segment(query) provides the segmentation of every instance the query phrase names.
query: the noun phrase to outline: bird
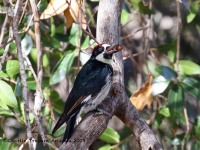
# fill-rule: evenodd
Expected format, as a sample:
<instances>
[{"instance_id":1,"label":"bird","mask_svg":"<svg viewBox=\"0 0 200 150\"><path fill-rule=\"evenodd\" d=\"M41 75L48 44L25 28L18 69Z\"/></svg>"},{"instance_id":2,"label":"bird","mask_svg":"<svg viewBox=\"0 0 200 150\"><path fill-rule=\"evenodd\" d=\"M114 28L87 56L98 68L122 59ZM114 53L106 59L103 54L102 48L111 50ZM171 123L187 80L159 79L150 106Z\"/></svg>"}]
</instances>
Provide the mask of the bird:
<instances>
[{"instance_id":1,"label":"bird","mask_svg":"<svg viewBox=\"0 0 200 150\"><path fill-rule=\"evenodd\" d=\"M62 142L67 142L70 138L72 135L76 121L76 120L80 115L80 114L95 110L99 113L106 113L97 108L97 106L105 99L108 94L111 87L112 81L113 71L112 64L111 66L113 59L113 54L123 49L119 46L121 45L112 46L108 44L104 43L103 43L94 47L90 59L86 62L78 73L71 91L70 92L66 101L63 112L57 122L54 128L53 129L52 134L54 134L65 122L67 125Z\"/></svg>"}]
</instances>

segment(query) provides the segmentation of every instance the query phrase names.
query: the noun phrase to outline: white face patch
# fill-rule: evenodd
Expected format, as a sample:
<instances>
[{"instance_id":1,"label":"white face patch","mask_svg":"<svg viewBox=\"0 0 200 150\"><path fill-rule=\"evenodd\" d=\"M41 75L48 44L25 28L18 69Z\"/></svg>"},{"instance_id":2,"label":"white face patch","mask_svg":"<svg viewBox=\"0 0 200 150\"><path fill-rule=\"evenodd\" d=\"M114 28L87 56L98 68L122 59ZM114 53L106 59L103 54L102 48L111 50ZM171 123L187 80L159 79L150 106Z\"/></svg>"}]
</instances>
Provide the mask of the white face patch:
<instances>
[{"instance_id":1,"label":"white face patch","mask_svg":"<svg viewBox=\"0 0 200 150\"><path fill-rule=\"evenodd\" d=\"M104 49L105 51L107 47L111 47L110 46L109 44L104 44L101 46L105 48Z\"/></svg>"},{"instance_id":2,"label":"white face patch","mask_svg":"<svg viewBox=\"0 0 200 150\"><path fill-rule=\"evenodd\" d=\"M103 56L106 51L106 48L110 46L109 44L103 44L102 47L104 47L104 51L96 57L96 60L100 61L104 63L111 64L112 63L112 59L105 59L104 56Z\"/></svg>"}]
</instances>

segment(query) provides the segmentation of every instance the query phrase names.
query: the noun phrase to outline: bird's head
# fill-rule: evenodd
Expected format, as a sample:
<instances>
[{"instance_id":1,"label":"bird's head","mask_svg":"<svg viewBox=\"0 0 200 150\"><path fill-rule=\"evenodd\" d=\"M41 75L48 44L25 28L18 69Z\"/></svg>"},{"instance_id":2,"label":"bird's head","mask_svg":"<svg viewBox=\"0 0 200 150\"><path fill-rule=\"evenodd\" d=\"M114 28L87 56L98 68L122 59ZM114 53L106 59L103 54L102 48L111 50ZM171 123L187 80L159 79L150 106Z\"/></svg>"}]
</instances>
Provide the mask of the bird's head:
<instances>
[{"instance_id":1,"label":"bird's head","mask_svg":"<svg viewBox=\"0 0 200 150\"><path fill-rule=\"evenodd\" d=\"M112 60L112 58L113 54L121 50L122 50L122 46L120 45L111 46L108 44L100 44L96 46L93 49L93 50L91 58L95 59L104 63L111 64Z\"/></svg>"}]
</instances>

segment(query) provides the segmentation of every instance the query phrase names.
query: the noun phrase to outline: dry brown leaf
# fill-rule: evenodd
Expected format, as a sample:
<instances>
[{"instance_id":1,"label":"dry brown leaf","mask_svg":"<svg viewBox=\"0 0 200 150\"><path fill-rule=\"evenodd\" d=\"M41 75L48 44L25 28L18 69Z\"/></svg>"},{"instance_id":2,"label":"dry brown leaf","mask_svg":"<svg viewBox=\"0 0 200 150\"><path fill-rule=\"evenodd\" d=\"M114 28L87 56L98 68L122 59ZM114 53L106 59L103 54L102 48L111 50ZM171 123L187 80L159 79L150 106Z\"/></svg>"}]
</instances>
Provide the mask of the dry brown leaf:
<instances>
[{"instance_id":1,"label":"dry brown leaf","mask_svg":"<svg viewBox=\"0 0 200 150\"><path fill-rule=\"evenodd\" d=\"M143 110L146 105L150 106L152 102L153 98L152 97L152 83L153 77L150 75L146 82L143 86L144 87L142 87L136 91L134 93L130 98L130 100L132 103L136 108L136 109L141 111L142 110Z\"/></svg>"},{"instance_id":2,"label":"dry brown leaf","mask_svg":"<svg viewBox=\"0 0 200 150\"><path fill-rule=\"evenodd\" d=\"M72 0L70 4L69 10L71 14L71 15L77 24L78 22L79 24L79 10L81 13L80 12L81 15L81 25L83 29L86 29L86 22L84 14L81 12L81 9L82 3L80 4L79 5L78 0Z\"/></svg>"},{"instance_id":3,"label":"dry brown leaf","mask_svg":"<svg viewBox=\"0 0 200 150\"><path fill-rule=\"evenodd\" d=\"M48 5L44 12L41 14L40 19L46 19L53 16L57 15L63 12L64 12L64 9L65 11L68 7L69 6L66 0L51 0ZM74 1L76 0L71 0Z\"/></svg>"},{"instance_id":4,"label":"dry brown leaf","mask_svg":"<svg viewBox=\"0 0 200 150\"><path fill-rule=\"evenodd\" d=\"M66 23L67 28L71 27L73 22L79 23L80 22L83 29L86 29L87 26L85 16L81 11L82 4L82 0L80 4L79 5L78 0L51 0L48 5L44 12L41 14L40 19L46 19L53 16L57 15L63 12L66 19L67 20ZM81 15L81 21L79 21L79 11Z\"/></svg>"},{"instance_id":5,"label":"dry brown leaf","mask_svg":"<svg viewBox=\"0 0 200 150\"><path fill-rule=\"evenodd\" d=\"M66 24L67 28L71 27L74 21L74 20L69 10L69 8L68 8L64 11L64 15L66 19Z\"/></svg>"}]
</instances>

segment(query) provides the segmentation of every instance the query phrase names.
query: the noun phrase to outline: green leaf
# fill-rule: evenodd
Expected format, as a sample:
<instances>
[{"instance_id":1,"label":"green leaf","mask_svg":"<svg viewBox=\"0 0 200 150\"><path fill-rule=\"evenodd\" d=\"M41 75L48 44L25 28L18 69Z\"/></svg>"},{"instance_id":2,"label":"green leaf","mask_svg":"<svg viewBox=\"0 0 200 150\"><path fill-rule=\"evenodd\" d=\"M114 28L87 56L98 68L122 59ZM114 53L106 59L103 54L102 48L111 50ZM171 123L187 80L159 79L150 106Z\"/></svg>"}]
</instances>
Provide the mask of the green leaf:
<instances>
[{"instance_id":1,"label":"green leaf","mask_svg":"<svg viewBox=\"0 0 200 150\"><path fill-rule=\"evenodd\" d=\"M69 51L62 57L64 58L61 58L54 69L52 74L50 78L50 85L52 85L58 83L63 80L66 76L66 75L69 71L70 70L75 57L75 51Z\"/></svg>"},{"instance_id":2,"label":"green leaf","mask_svg":"<svg viewBox=\"0 0 200 150\"><path fill-rule=\"evenodd\" d=\"M159 51L163 53L167 53L167 55L170 61L173 62L175 61L176 51L176 45L177 41L175 40L171 42L170 43L161 45L157 48L158 50Z\"/></svg>"},{"instance_id":3,"label":"green leaf","mask_svg":"<svg viewBox=\"0 0 200 150\"><path fill-rule=\"evenodd\" d=\"M196 98L198 99L196 100L200 100L200 87L199 89L200 85L200 82L197 80L196 80L193 78L186 77L183 81L182 84L183 87L186 92L187 92Z\"/></svg>"},{"instance_id":4,"label":"green leaf","mask_svg":"<svg viewBox=\"0 0 200 150\"><path fill-rule=\"evenodd\" d=\"M152 94L155 96L164 92L168 86L170 82L170 80L168 80L161 75L157 77L153 80L152 89Z\"/></svg>"},{"instance_id":5,"label":"green leaf","mask_svg":"<svg viewBox=\"0 0 200 150\"><path fill-rule=\"evenodd\" d=\"M73 45L73 46L77 46L79 38L79 34L78 31L79 33L79 28L78 24L73 23L71 30L70 29L69 43ZM80 37L82 33L81 31L80 35Z\"/></svg>"},{"instance_id":6,"label":"green leaf","mask_svg":"<svg viewBox=\"0 0 200 150\"><path fill-rule=\"evenodd\" d=\"M152 10L149 9L149 7L144 5L142 1L143 0L132 0L130 1L133 7L141 13L145 14L149 14L153 13Z\"/></svg>"},{"instance_id":7,"label":"green leaf","mask_svg":"<svg viewBox=\"0 0 200 150\"><path fill-rule=\"evenodd\" d=\"M154 126L157 128L159 128L162 122L165 117L161 114L159 112L157 113L156 114L154 122Z\"/></svg>"},{"instance_id":8,"label":"green leaf","mask_svg":"<svg viewBox=\"0 0 200 150\"><path fill-rule=\"evenodd\" d=\"M54 23L54 18L52 17L50 18L51 22L51 37L55 37L54 36L56 32L56 27Z\"/></svg>"},{"instance_id":9,"label":"green leaf","mask_svg":"<svg viewBox=\"0 0 200 150\"><path fill-rule=\"evenodd\" d=\"M5 82L1 80L0 81L0 94L1 92L0 97L0 106L5 109L7 109L8 109L8 107L6 108L6 104L7 105L11 107L17 108L18 104L17 106L17 101L13 91L10 85L9 85Z\"/></svg>"},{"instance_id":10,"label":"green leaf","mask_svg":"<svg viewBox=\"0 0 200 150\"><path fill-rule=\"evenodd\" d=\"M192 148L191 146L191 150L199 150L200 144L200 140L198 139L194 140L191 144Z\"/></svg>"},{"instance_id":11,"label":"green leaf","mask_svg":"<svg viewBox=\"0 0 200 150\"><path fill-rule=\"evenodd\" d=\"M53 135L56 137L62 136L64 134L66 127L66 126L59 128Z\"/></svg>"},{"instance_id":12,"label":"green leaf","mask_svg":"<svg viewBox=\"0 0 200 150\"><path fill-rule=\"evenodd\" d=\"M170 115L170 111L168 107L164 107L159 110L159 114L160 114L166 117L170 117L171 113Z\"/></svg>"},{"instance_id":13,"label":"green leaf","mask_svg":"<svg viewBox=\"0 0 200 150\"><path fill-rule=\"evenodd\" d=\"M21 82L19 77L17 77L15 89L14 92L15 90L15 96L18 97L22 96L22 87Z\"/></svg>"},{"instance_id":14,"label":"green leaf","mask_svg":"<svg viewBox=\"0 0 200 150\"><path fill-rule=\"evenodd\" d=\"M4 49L2 48L0 48L0 55L3 55L4 51Z\"/></svg>"},{"instance_id":15,"label":"green leaf","mask_svg":"<svg viewBox=\"0 0 200 150\"><path fill-rule=\"evenodd\" d=\"M177 76L177 74L174 70L167 66L160 66L156 68L156 70L159 74L160 72L160 76L161 75L167 79L169 80L170 79L178 77Z\"/></svg>"},{"instance_id":16,"label":"green leaf","mask_svg":"<svg viewBox=\"0 0 200 150\"><path fill-rule=\"evenodd\" d=\"M126 9L122 9L121 16L121 21L122 25L125 25L126 24L128 20L129 14Z\"/></svg>"},{"instance_id":17,"label":"green leaf","mask_svg":"<svg viewBox=\"0 0 200 150\"><path fill-rule=\"evenodd\" d=\"M199 1L195 1L191 3L190 8L190 9L187 14L187 23L191 23L194 19L196 16L198 12L199 6Z\"/></svg>"},{"instance_id":18,"label":"green leaf","mask_svg":"<svg viewBox=\"0 0 200 150\"><path fill-rule=\"evenodd\" d=\"M180 60L178 63L178 69L180 73L180 74L185 75L196 75L200 74L200 66L197 64L189 60Z\"/></svg>"},{"instance_id":19,"label":"green leaf","mask_svg":"<svg viewBox=\"0 0 200 150\"><path fill-rule=\"evenodd\" d=\"M27 77L27 81L28 89L32 90L36 90L36 82L34 78L32 77L28 78ZM43 77L42 85L42 89L43 89L49 85L49 77Z\"/></svg>"},{"instance_id":20,"label":"green leaf","mask_svg":"<svg viewBox=\"0 0 200 150\"><path fill-rule=\"evenodd\" d=\"M29 117L31 125L33 123L35 118L33 114L31 113L29 113Z\"/></svg>"},{"instance_id":21,"label":"green leaf","mask_svg":"<svg viewBox=\"0 0 200 150\"><path fill-rule=\"evenodd\" d=\"M98 138L101 139L101 140L106 142L109 143L114 144L119 143L120 139L120 134L119 136L118 132L111 128L107 127L100 137Z\"/></svg>"},{"instance_id":22,"label":"green leaf","mask_svg":"<svg viewBox=\"0 0 200 150\"><path fill-rule=\"evenodd\" d=\"M194 19L196 17L196 13L191 12L187 14L187 23L191 23Z\"/></svg>"},{"instance_id":23,"label":"green leaf","mask_svg":"<svg viewBox=\"0 0 200 150\"><path fill-rule=\"evenodd\" d=\"M49 65L49 60L50 60L47 54L45 54L47 53L43 54L42 62L43 60L43 66L44 68L49 67L50 63Z\"/></svg>"},{"instance_id":24,"label":"green leaf","mask_svg":"<svg viewBox=\"0 0 200 150\"><path fill-rule=\"evenodd\" d=\"M19 67L19 62L16 60L10 60L6 62L5 62L2 68L2 71L0 71L0 77L4 78L5 77L11 77L17 74L18 72L19 74L20 65Z\"/></svg>"},{"instance_id":25,"label":"green leaf","mask_svg":"<svg viewBox=\"0 0 200 150\"><path fill-rule=\"evenodd\" d=\"M170 109L171 110L174 112L180 108L182 108L184 100L184 92L183 88L179 85L175 84L176 85L173 85L168 94L168 106Z\"/></svg>"},{"instance_id":26,"label":"green leaf","mask_svg":"<svg viewBox=\"0 0 200 150\"><path fill-rule=\"evenodd\" d=\"M61 42L56 39L56 38L52 38L50 42L48 42L52 44L50 44L53 48L58 49L61 47L60 43Z\"/></svg>"},{"instance_id":27,"label":"green leaf","mask_svg":"<svg viewBox=\"0 0 200 150\"><path fill-rule=\"evenodd\" d=\"M10 143L4 139L1 139L0 142L0 149L3 150L8 150L9 148Z\"/></svg>"},{"instance_id":28,"label":"green leaf","mask_svg":"<svg viewBox=\"0 0 200 150\"><path fill-rule=\"evenodd\" d=\"M53 110L54 108L54 111L60 114L62 114L62 111L64 107L65 103L61 100L59 94L55 91L48 88L45 88L43 91L44 98L47 99L51 99Z\"/></svg>"},{"instance_id":29,"label":"green leaf","mask_svg":"<svg viewBox=\"0 0 200 150\"><path fill-rule=\"evenodd\" d=\"M13 116L13 113L9 110L4 109L0 107L0 115L7 116Z\"/></svg>"},{"instance_id":30,"label":"green leaf","mask_svg":"<svg viewBox=\"0 0 200 150\"><path fill-rule=\"evenodd\" d=\"M195 122L194 131L197 137L198 136L199 138L200 134L200 116L198 116Z\"/></svg>"},{"instance_id":31,"label":"green leaf","mask_svg":"<svg viewBox=\"0 0 200 150\"><path fill-rule=\"evenodd\" d=\"M60 42L57 38L56 39L54 35L54 37L47 36L48 34L44 32L41 32L42 36L41 37L43 42L43 46L48 47L54 48L55 49L59 49L61 47Z\"/></svg>"},{"instance_id":32,"label":"green leaf","mask_svg":"<svg viewBox=\"0 0 200 150\"><path fill-rule=\"evenodd\" d=\"M86 49L89 45L89 43L90 39L88 35L87 35L84 41L81 46L81 49Z\"/></svg>"},{"instance_id":33,"label":"green leaf","mask_svg":"<svg viewBox=\"0 0 200 150\"><path fill-rule=\"evenodd\" d=\"M32 49L29 55L32 59L35 64L37 64L37 49L36 48L32 48Z\"/></svg>"},{"instance_id":34,"label":"green leaf","mask_svg":"<svg viewBox=\"0 0 200 150\"><path fill-rule=\"evenodd\" d=\"M107 145L109 144L103 146L99 148L97 149L99 150L111 150L111 145Z\"/></svg>"}]
</instances>

